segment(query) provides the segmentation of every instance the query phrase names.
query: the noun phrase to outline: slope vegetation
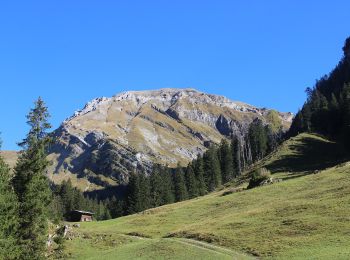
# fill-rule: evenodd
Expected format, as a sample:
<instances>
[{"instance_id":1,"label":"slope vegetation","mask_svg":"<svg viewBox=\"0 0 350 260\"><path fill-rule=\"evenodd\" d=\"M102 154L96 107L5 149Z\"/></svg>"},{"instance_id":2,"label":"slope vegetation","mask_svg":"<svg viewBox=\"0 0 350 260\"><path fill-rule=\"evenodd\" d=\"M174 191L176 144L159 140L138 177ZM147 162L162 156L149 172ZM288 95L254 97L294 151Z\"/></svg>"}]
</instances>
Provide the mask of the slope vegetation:
<instances>
[{"instance_id":1,"label":"slope vegetation","mask_svg":"<svg viewBox=\"0 0 350 260\"><path fill-rule=\"evenodd\" d=\"M102 222L84 223L74 230L76 237L66 243L66 255L76 259L123 259L128 258L161 259L208 258L206 259L247 258L251 257L287 259L346 259L350 257L350 219L348 213L350 209L350 164L344 163L334 166L327 161L328 156L315 160L308 149L320 150L320 146L333 146L333 143L314 135L302 135L287 142L272 156L261 163L275 171L275 174L285 177L284 181L268 186L232 193L222 190L203 197L153 209L138 214ZM279 162L289 156L293 159L288 162ZM292 170L296 170L294 178L286 178L293 174ZM323 169L314 174L305 174L310 172L315 173L315 169ZM296 157L300 161L295 165ZM238 254L234 252L241 252L245 254Z\"/></svg>"}]
</instances>

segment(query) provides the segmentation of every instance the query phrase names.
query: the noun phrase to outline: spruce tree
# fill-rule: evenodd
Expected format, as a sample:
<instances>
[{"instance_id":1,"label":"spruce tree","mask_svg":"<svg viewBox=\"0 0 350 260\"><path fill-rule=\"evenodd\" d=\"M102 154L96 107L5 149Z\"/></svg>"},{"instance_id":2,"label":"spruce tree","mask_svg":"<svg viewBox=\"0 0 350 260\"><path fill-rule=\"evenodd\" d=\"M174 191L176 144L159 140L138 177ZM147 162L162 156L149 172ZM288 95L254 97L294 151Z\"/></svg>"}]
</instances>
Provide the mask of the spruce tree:
<instances>
[{"instance_id":1,"label":"spruce tree","mask_svg":"<svg viewBox=\"0 0 350 260\"><path fill-rule=\"evenodd\" d=\"M139 211L142 211L147 209L151 207L150 194L150 182L148 177L144 174L140 174L139 177L139 189L140 191L139 196L139 200L140 206Z\"/></svg>"},{"instance_id":2,"label":"spruce tree","mask_svg":"<svg viewBox=\"0 0 350 260\"><path fill-rule=\"evenodd\" d=\"M105 220L106 213L106 209L105 206L101 200L98 204L97 211L95 215L96 219L100 221L103 220Z\"/></svg>"},{"instance_id":3,"label":"spruce tree","mask_svg":"<svg viewBox=\"0 0 350 260\"><path fill-rule=\"evenodd\" d=\"M198 192L201 197L207 193L207 189L204 177L204 173L203 158L202 156L198 156L197 160L195 162L195 167L194 165L196 179L197 187Z\"/></svg>"},{"instance_id":4,"label":"spruce tree","mask_svg":"<svg viewBox=\"0 0 350 260\"><path fill-rule=\"evenodd\" d=\"M167 167L161 167L163 166L160 167L160 171L161 183L162 183L161 188L161 205L172 203L175 201L174 187L172 177L172 173L171 173L169 168Z\"/></svg>"},{"instance_id":5,"label":"spruce tree","mask_svg":"<svg viewBox=\"0 0 350 260\"><path fill-rule=\"evenodd\" d=\"M198 186L194 172L191 164L189 164L186 169L185 176L186 185L188 193L188 198L194 198L199 196Z\"/></svg>"},{"instance_id":6,"label":"spruce tree","mask_svg":"<svg viewBox=\"0 0 350 260\"><path fill-rule=\"evenodd\" d=\"M18 228L19 221L18 218L19 217L18 210L18 202L15 194L11 185L11 179L10 170L8 166L0 155L0 259L19 259L20 255L20 249L18 246L16 239Z\"/></svg>"},{"instance_id":7,"label":"spruce tree","mask_svg":"<svg viewBox=\"0 0 350 260\"><path fill-rule=\"evenodd\" d=\"M49 114L46 106L40 97L35 103L34 107L29 113L27 117L30 128L29 132L24 140L19 144L23 149L20 155L15 168L15 174L13 180L13 186L19 202L19 212L20 216L19 220L18 243L21 246L23 254L19 257L22 259L39 259L44 258L44 254L46 249L46 242L48 231L48 207L50 203L51 193L48 180L46 174L46 170L49 162L46 158L46 151L50 140L47 135L47 130L51 127L48 122Z\"/></svg>"},{"instance_id":8,"label":"spruce tree","mask_svg":"<svg viewBox=\"0 0 350 260\"><path fill-rule=\"evenodd\" d=\"M175 195L175 199L177 202L180 201L186 200L188 197L188 195L185 181L184 174L182 167L178 166L175 170L173 178Z\"/></svg>"},{"instance_id":9,"label":"spruce tree","mask_svg":"<svg viewBox=\"0 0 350 260\"><path fill-rule=\"evenodd\" d=\"M60 195L62 199L63 206L64 212L64 217L66 217L68 221L69 213L74 209L74 198L73 189L70 178L68 181L63 181L61 185L60 191ZM78 209L80 208L75 208Z\"/></svg>"},{"instance_id":10,"label":"spruce tree","mask_svg":"<svg viewBox=\"0 0 350 260\"><path fill-rule=\"evenodd\" d=\"M162 199L162 189L164 189L163 185L166 185L162 183L162 179L160 171L160 166L156 164L155 166L154 164L153 170L149 178L150 178L150 193L151 205L152 207L156 207L161 205L163 204Z\"/></svg>"},{"instance_id":11,"label":"spruce tree","mask_svg":"<svg viewBox=\"0 0 350 260\"><path fill-rule=\"evenodd\" d=\"M117 201L117 199L114 195L107 206L107 207L109 210L112 218L115 218L123 216L124 212L123 211L124 204L123 206L123 201L119 199Z\"/></svg>"},{"instance_id":12,"label":"spruce tree","mask_svg":"<svg viewBox=\"0 0 350 260\"><path fill-rule=\"evenodd\" d=\"M248 132L248 139L250 144L253 160L254 161L258 160L263 158L267 151L268 147L268 141L266 129L263 124L261 120L257 119L251 123Z\"/></svg>"},{"instance_id":13,"label":"spruce tree","mask_svg":"<svg viewBox=\"0 0 350 260\"><path fill-rule=\"evenodd\" d=\"M64 212L62 200L60 196L56 195L54 195L51 201L49 208L49 219L53 221L54 223L58 223L59 221L63 220L64 214Z\"/></svg>"},{"instance_id":14,"label":"spruce tree","mask_svg":"<svg viewBox=\"0 0 350 260\"><path fill-rule=\"evenodd\" d=\"M127 213L129 214L133 214L138 212L141 211L140 198L140 194L139 177L136 173L132 173L129 178L128 188L127 195Z\"/></svg>"},{"instance_id":15,"label":"spruce tree","mask_svg":"<svg viewBox=\"0 0 350 260\"><path fill-rule=\"evenodd\" d=\"M347 145L350 145L350 99L350 83L346 84L344 84L344 86L341 95L342 93L342 127L341 131L342 135L342 139L344 140Z\"/></svg>"},{"instance_id":16,"label":"spruce tree","mask_svg":"<svg viewBox=\"0 0 350 260\"><path fill-rule=\"evenodd\" d=\"M241 143L238 137L234 136L232 139L231 144L231 150L233 159L234 175L236 177L241 175L242 170L241 153L242 155L241 148Z\"/></svg>"},{"instance_id":17,"label":"spruce tree","mask_svg":"<svg viewBox=\"0 0 350 260\"><path fill-rule=\"evenodd\" d=\"M331 98L331 100L329 106L329 112L328 120L329 122L328 131L332 137L333 136L334 136L341 125L341 118L339 108L339 103L334 93L332 93Z\"/></svg>"},{"instance_id":18,"label":"spruce tree","mask_svg":"<svg viewBox=\"0 0 350 260\"><path fill-rule=\"evenodd\" d=\"M105 208L105 213L103 218L104 220L108 220L112 218L110 211L109 212L108 208Z\"/></svg>"},{"instance_id":19,"label":"spruce tree","mask_svg":"<svg viewBox=\"0 0 350 260\"><path fill-rule=\"evenodd\" d=\"M234 176L234 171L233 156L231 151L230 146L226 140L224 139L221 144L220 146L221 170L223 183L226 183L232 180Z\"/></svg>"},{"instance_id":20,"label":"spruce tree","mask_svg":"<svg viewBox=\"0 0 350 260\"><path fill-rule=\"evenodd\" d=\"M206 186L208 187L208 191L214 191L216 187L220 186L221 184L222 179L221 174L220 163L218 157L218 156L216 149L212 145L204 155L203 158L204 163L205 175Z\"/></svg>"}]
</instances>

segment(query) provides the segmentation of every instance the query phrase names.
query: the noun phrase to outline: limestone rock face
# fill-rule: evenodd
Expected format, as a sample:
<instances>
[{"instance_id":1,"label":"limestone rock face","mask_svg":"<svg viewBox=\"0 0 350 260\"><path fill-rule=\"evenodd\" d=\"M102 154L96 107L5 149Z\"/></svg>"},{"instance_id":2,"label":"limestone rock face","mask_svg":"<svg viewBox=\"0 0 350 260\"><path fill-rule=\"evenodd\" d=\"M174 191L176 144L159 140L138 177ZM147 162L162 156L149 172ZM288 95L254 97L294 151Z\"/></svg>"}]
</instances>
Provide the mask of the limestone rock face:
<instances>
[{"instance_id":1,"label":"limestone rock face","mask_svg":"<svg viewBox=\"0 0 350 260\"><path fill-rule=\"evenodd\" d=\"M192 89L161 89L152 91L130 91L121 93L110 98L103 97L94 99L66 120L62 124L54 133L57 142L51 147L50 156L53 162L50 171L50 176L56 183L69 178L79 187L84 190L89 190L127 182L130 172L135 171L149 173L154 162L175 167L179 163L185 165L207 149L207 143L218 143L224 138L234 135L242 136L247 130L248 125L256 118L266 121L265 117L270 110L257 108L241 102L232 101L225 97L203 93ZM283 126L288 129L293 117L292 113L278 113Z\"/></svg>"}]
</instances>

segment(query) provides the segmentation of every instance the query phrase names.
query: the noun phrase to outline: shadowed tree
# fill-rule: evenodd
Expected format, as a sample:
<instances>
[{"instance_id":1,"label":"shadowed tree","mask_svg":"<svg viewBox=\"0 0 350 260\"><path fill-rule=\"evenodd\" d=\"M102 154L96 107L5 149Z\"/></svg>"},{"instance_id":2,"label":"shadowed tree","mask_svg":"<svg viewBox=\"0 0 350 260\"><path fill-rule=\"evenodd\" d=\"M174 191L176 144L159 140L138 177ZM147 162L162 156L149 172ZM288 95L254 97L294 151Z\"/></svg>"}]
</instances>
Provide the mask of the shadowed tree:
<instances>
[{"instance_id":1,"label":"shadowed tree","mask_svg":"<svg viewBox=\"0 0 350 260\"><path fill-rule=\"evenodd\" d=\"M204 177L203 158L202 156L198 156L197 160L195 161L195 165L194 165L197 187L199 195L202 196L206 194L207 193L207 189Z\"/></svg>"},{"instance_id":2,"label":"shadowed tree","mask_svg":"<svg viewBox=\"0 0 350 260\"><path fill-rule=\"evenodd\" d=\"M222 179L223 183L226 183L232 180L234 176L234 169L232 152L231 151L230 146L226 140L223 140L220 146L220 150L221 166Z\"/></svg>"},{"instance_id":3,"label":"shadowed tree","mask_svg":"<svg viewBox=\"0 0 350 260\"><path fill-rule=\"evenodd\" d=\"M188 197L190 198L194 198L198 196L199 196L198 187L195 175L191 164L189 164L186 169L185 176L186 185L188 193Z\"/></svg>"},{"instance_id":4,"label":"shadowed tree","mask_svg":"<svg viewBox=\"0 0 350 260\"><path fill-rule=\"evenodd\" d=\"M176 201L180 201L185 200L188 198L188 195L185 181L184 174L182 167L178 166L175 170L173 178L174 183L175 199Z\"/></svg>"},{"instance_id":5,"label":"shadowed tree","mask_svg":"<svg viewBox=\"0 0 350 260\"><path fill-rule=\"evenodd\" d=\"M221 174L220 163L218 157L217 150L213 146L208 149L208 150L203 156L205 176L206 183L209 191L214 191L216 187L220 186L221 184L222 179Z\"/></svg>"}]
</instances>

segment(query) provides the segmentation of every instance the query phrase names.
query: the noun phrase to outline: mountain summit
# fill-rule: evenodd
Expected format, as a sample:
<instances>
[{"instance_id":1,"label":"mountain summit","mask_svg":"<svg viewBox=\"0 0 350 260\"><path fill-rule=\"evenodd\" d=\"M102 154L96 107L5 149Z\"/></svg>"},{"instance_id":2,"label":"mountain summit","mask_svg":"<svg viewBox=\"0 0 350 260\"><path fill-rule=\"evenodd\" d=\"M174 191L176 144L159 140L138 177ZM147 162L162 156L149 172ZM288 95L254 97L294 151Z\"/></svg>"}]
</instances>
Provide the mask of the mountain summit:
<instances>
[{"instance_id":1,"label":"mountain summit","mask_svg":"<svg viewBox=\"0 0 350 260\"><path fill-rule=\"evenodd\" d=\"M110 98L103 97L97 98L86 104L83 109L75 112L70 118L66 119L54 133L57 141L51 148L50 157L53 161L50 177L56 182L69 178L84 190L99 188L126 182L131 171L142 171L149 172L153 162L174 166L179 163L186 164L204 152L211 143L219 143L223 138L227 138L232 135L241 136L246 132L249 125L256 117L269 124L271 110L264 108L259 108L240 102L232 101L222 96L208 94L192 89L159 89L161 90L137 91L130 91L121 93ZM285 129L289 127L293 117L292 113L283 113L277 112L278 118Z\"/></svg>"}]
</instances>

